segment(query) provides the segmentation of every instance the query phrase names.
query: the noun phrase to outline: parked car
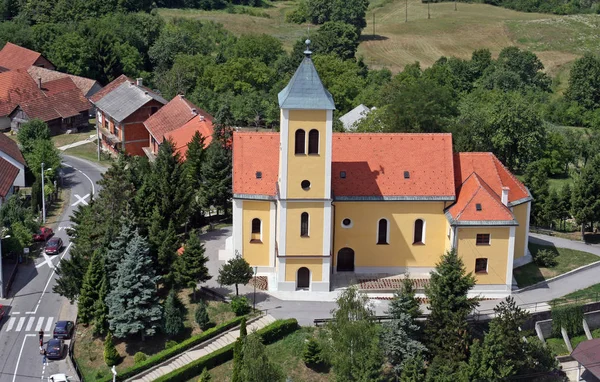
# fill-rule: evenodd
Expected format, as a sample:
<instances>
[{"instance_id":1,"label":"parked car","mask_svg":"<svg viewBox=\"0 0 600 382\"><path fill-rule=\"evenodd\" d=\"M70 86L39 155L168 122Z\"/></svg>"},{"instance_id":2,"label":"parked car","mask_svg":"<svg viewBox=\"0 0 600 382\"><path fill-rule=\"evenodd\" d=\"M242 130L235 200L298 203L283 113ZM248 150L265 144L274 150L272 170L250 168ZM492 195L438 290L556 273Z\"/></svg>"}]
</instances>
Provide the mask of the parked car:
<instances>
[{"instance_id":1,"label":"parked car","mask_svg":"<svg viewBox=\"0 0 600 382\"><path fill-rule=\"evenodd\" d=\"M74 328L74 322L72 321L58 321L55 325L53 333L53 337L55 338L62 339L70 339L72 335Z\"/></svg>"},{"instance_id":2,"label":"parked car","mask_svg":"<svg viewBox=\"0 0 600 382\"><path fill-rule=\"evenodd\" d=\"M64 341L61 339L56 339L56 338L48 341L46 351L46 357L49 359L61 359L63 355Z\"/></svg>"},{"instance_id":3,"label":"parked car","mask_svg":"<svg viewBox=\"0 0 600 382\"><path fill-rule=\"evenodd\" d=\"M36 241L45 241L49 239L54 233L52 229L47 227L41 227L37 232L33 234L33 240Z\"/></svg>"},{"instance_id":4,"label":"parked car","mask_svg":"<svg viewBox=\"0 0 600 382\"><path fill-rule=\"evenodd\" d=\"M50 254L54 255L58 254L61 250L63 246L63 242L61 238L55 237L53 237L49 240L48 240L45 246L45 253L50 255Z\"/></svg>"},{"instance_id":5,"label":"parked car","mask_svg":"<svg viewBox=\"0 0 600 382\"><path fill-rule=\"evenodd\" d=\"M1 321L4 315L5 314L3 305L1 303L0 306L0 321Z\"/></svg>"},{"instance_id":6,"label":"parked car","mask_svg":"<svg viewBox=\"0 0 600 382\"><path fill-rule=\"evenodd\" d=\"M48 378L48 382L67 382L72 380L71 377L63 373L59 374L54 374L49 377Z\"/></svg>"}]
</instances>

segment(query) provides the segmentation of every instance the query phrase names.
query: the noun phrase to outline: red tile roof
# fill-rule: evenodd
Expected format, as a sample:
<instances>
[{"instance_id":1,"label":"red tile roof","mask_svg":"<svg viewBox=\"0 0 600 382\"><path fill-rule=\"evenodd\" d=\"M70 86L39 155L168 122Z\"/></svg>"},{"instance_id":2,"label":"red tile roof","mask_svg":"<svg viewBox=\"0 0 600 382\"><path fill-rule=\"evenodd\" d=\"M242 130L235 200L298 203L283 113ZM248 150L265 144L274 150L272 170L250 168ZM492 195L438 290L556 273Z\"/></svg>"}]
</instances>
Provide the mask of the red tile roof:
<instances>
[{"instance_id":1,"label":"red tile roof","mask_svg":"<svg viewBox=\"0 0 600 382\"><path fill-rule=\"evenodd\" d=\"M342 133L333 135L332 174L332 189L335 197L433 197L451 200L455 195L452 161L452 140L450 134L354 134ZM234 179L233 190L234 194L275 195L275 183L278 177L279 155L279 133L235 132L234 137ZM256 179L256 171L262 172L262 179ZM404 179L404 171L409 171L410 178ZM341 170L346 172L346 178L342 179L340 175Z\"/></svg>"},{"instance_id":2,"label":"red tile roof","mask_svg":"<svg viewBox=\"0 0 600 382\"><path fill-rule=\"evenodd\" d=\"M13 70L0 73L0 116L6 116L14 110L14 109L20 102L41 97L43 93L38 87L35 81L30 77L26 71L20 70Z\"/></svg>"},{"instance_id":3,"label":"red tile roof","mask_svg":"<svg viewBox=\"0 0 600 382\"><path fill-rule=\"evenodd\" d=\"M455 183L458 188L472 173L477 173L487 183L494 193L500 197L503 187L509 187L509 192L508 199L509 203L521 200L530 197L528 190L496 157L493 153L477 153L458 153L454 154L454 165Z\"/></svg>"},{"instance_id":4,"label":"red tile roof","mask_svg":"<svg viewBox=\"0 0 600 382\"><path fill-rule=\"evenodd\" d=\"M58 71L40 67L34 66L30 66L27 70L30 76L36 81L40 77L43 84L56 80L67 77L71 79L80 90L85 97L89 92L97 83L95 80L87 78L64 73Z\"/></svg>"},{"instance_id":5,"label":"red tile roof","mask_svg":"<svg viewBox=\"0 0 600 382\"><path fill-rule=\"evenodd\" d=\"M11 70L16 69L27 68L31 66L40 58L41 54L23 47L7 42L0 52L0 66Z\"/></svg>"},{"instance_id":6,"label":"red tile roof","mask_svg":"<svg viewBox=\"0 0 600 382\"><path fill-rule=\"evenodd\" d=\"M51 95L67 91L72 90L78 89L76 85L72 79L68 77L65 77L42 83L42 91L47 95Z\"/></svg>"},{"instance_id":7,"label":"red tile roof","mask_svg":"<svg viewBox=\"0 0 600 382\"><path fill-rule=\"evenodd\" d=\"M207 147L212 141L214 131L213 126L212 119L205 118L204 120L200 120L200 116L196 116L188 121L188 122L181 127L165 134L165 139L170 139L174 142L176 151L181 155L182 159L185 159L187 151L187 144L190 142L197 131L205 138L204 143L204 147ZM160 113L160 111L156 114Z\"/></svg>"},{"instance_id":8,"label":"red tile roof","mask_svg":"<svg viewBox=\"0 0 600 382\"><path fill-rule=\"evenodd\" d=\"M6 160L0 157L0 197L6 197L11 187L14 183L20 170L16 167Z\"/></svg>"},{"instance_id":9,"label":"red tile roof","mask_svg":"<svg viewBox=\"0 0 600 382\"><path fill-rule=\"evenodd\" d=\"M119 87L123 82L128 81L133 82L133 80L122 74L99 91L90 97L90 102L95 103L101 99L107 94Z\"/></svg>"},{"instance_id":10,"label":"red tile roof","mask_svg":"<svg viewBox=\"0 0 600 382\"><path fill-rule=\"evenodd\" d=\"M204 116L205 120L209 121L212 131L212 116L189 101L182 95L178 95L170 101L153 115L143 123L152 136L161 144L167 133L172 132L182 127L194 119L199 121L199 115ZM199 123L190 125L190 129L196 124L198 128L202 128ZM186 133L181 133L182 138L185 138ZM193 136L193 131L189 130L190 131Z\"/></svg>"},{"instance_id":11,"label":"red tile roof","mask_svg":"<svg viewBox=\"0 0 600 382\"><path fill-rule=\"evenodd\" d=\"M16 142L8 137L8 136L0 132L0 150L18 162L25 166L25 161L23 156Z\"/></svg>"},{"instance_id":12,"label":"red tile roof","mask_svg":"<svg viewBox=\"0 0 600 382\"><path fill-rule=\"evenodd\" d=\"M502 203L500 198L486 183L477 173L473 173L465 181L459 189L457 201L447 210L455 221L460 223L471 222L479 222L483 221L490 222L502 222L513 221L514 217L510 210ZM477 204L481 205L481 210L477 211Z\"/></svg>"}]
</instances>

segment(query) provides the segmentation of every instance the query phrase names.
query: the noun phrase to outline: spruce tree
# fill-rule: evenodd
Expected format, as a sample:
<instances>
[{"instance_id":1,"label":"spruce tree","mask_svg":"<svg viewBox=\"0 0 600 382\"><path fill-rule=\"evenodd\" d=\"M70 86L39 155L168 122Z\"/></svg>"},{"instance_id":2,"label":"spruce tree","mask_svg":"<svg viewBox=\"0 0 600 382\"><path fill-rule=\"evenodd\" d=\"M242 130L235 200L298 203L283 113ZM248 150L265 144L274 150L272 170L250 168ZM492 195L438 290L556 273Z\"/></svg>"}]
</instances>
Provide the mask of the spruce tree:
<instances>
[{"instance_id":1,"label":"spruce tree","mask_svg":"<svg viewBox=\"0 0 600 382\"><path fill-rule=\"evenodd\" d=\"M184 328L184 318L183 305L179 299L174 289L171 289L165 302L164 307L164 316L163 329L166 334L170 336L176 336L182 332Z\"/></svg>"},{"instance_id":2,"label":"spruce tree","mask_svg":"<svg viewBox=\"0 0 600 382\"><path fill-rule=\"evenodd\" d=\"M183 253L179 256L175 262L175 276L176 284L180 287L188 286L192 281L194 284L205 282L211 278L206 265L208 259L206 255L204 246L200 240L196 231L195 230L190 233L190 237L185 244Z\"/></svg>"},{"instance_id":3,"label":"spruce tree","mask_svg":"<svg viewBox=\"0 0 600 382\"><path fill-rule=\"evenodd\" d=\"M203 164L202 171L205 180L204 183L202 199L204 203L204 210L208 210L213 207L222 209L225 214L227 214L227 208L230 202L232 195L232 159L231 150L218 142L213 142L207 149L206 159Z\"/></svg>"},{"instance_id":4,"label":"spruce tree","mask_svg":"<svg viewBox=\"0 0 600 382\"><path fill-rule=\"evenodd\" d=\"M195 320L198 324L201 329L204 330L208 329L210 322L209 316L207 310L206 304L201 300L198 305L195 312Z\"/></svg>"},{"instance_id":5,"label":"spruce tree","mask_svg":"<svg viewBox=\"0 0 600 382\"><path fill-rule=\"evenodd\" d=\"M132 239L135 233L135 229L132 220L122 217L120 220L120 230L117 236L110 244L106 254L104 263L107 276L107 280L110 285L115 285L114 283L117 276L117 272L119 265L124 259L128 244Z\"/></svg>"},{"instance_id":6,"label":"spruce tree","mask_svg":"<svg viewBox=\"0 0 600 382\"><path fill-rule=\"evenodd\" d=\"M231 382L245 382L242 375L243 353L243 340L239 336L234 344L233 351L233 368L232 373Z\"/></svg>"},{"instance_id":7,"label":"spruce tree","mask_svg":"<svg viewBox=\"0 0 600 382\"><path fill-rule=\"evenodd\" d=\"M239 254L227 261L227 263L222 265L219 271L219 275L217 281L220 285L235 285L236 295L237 297L239 294L238 284L246 285L251 280L254 275L254 273L248 262Z\"/></svg>"},{"instance_id":8,"label":"spruce tree","mask_svg":"<svg viewBox=\"0 0 600 382\"><path fill-rule=\"evenodd\" d=\"M173 221L169 221L168 229L163 233L161 245L158 248L158 262L157 273L162 277L162 281L165 286L170 287L172 286L175 280L175 267L173 266L177 258L177 252L180 247L179 240L174 225Z\"/></svg>"},{"instance_id":9,"label":"spruce tree","mask_svg":"<svg viewBox=\"0 0 600 382\"><path fill-rule=\"evenodd\" d=\"M129 163L130 164L129 158L122 153L119 157L103 175L101 180L97 183L102 187L98 193L97 203L99 204L100 210L103 216L103 224L106 224L108 228L115 227L121 227L122 223L121 218L130 208L130 204L135 195L135 190L131 180Z\"/></svg>"},{"instance_id":10,"label":"spruce tree","mask_svg":"<svg viewBox=\"0 0 600 382\"><path fill-rule=\"evenodd\" d=\"M239 337L243 340L246 338L247 334L247 328L246 317L243 317L240 323L240 335Z\"/></svg>"},{"instance_id":11,"label":"spruce tree","mask_svg":"<svg viewBox=\"0 0 600 382\"><path fill-rule=\"evenodd\" d=\"M419 334L420 328L416 320L420 314L419 303L415 296L413 281L407 275L402 282L402 288L395 292L393 300L391 301L388 313L393 319L383 325L382 341L385 353L397 377L401 376L406 366L406 361L418 355L426 352L426 348L419 340Z\"/></svg>"},{"instance_id":12,"label":"spruce tree","mask_svg":"<svg viewBox=\"0 0 600 382\"><path fill-rule=\"evenodd\" d=\"M105 272L101 254L97 251L94 251L93 255L84 278L78 302L78 316L81 322L88 325L94 319L94 304L99 298L99 286L103 278Z\"/></svg>"},{"instance_id":13,"label":"spruce tree","mask_svg":"<svg viewBox=\"0 0 600 382\"><path fill-rule=\"evenodd\" d=\"M413 355L406 359L399 381L402 382L421 382L425 380L425 363L422 354L418 353Z\"/></svg>"},{"instance_id":14,"label":"spruce tree","mask_svg":"<svg viewBox=\"0 0 600 382\"><path fill-rule=\"evenodd\" d=\"M105 363L110 367L117 364L120 358L120 356L115 347L113 340L113 336L111 332L108 332L104 342L104 352L103 352Z\"/></svg>"},{"instance_id":15,"label":"spruce tree","mask_svg":"<svg viewBox=\"0 0 600 382\"><path fill-rule=\"evenodd\" d=\"M322 355L322 350L318 342L312 337L306 341L303 353L302 358L307 367L312 368L316 368L320 366L323 362Z\"/></svg>"},{"instance_id":16,"label":"spruce tree","mask_svg":"<svg viewBox=\"0 0 600 382\"><path fill-rule=\"evenodd\" d=\"M426 287L426 293L430 306L430 314L427 321L426 328L427 347L433 356L439 356L445 359L460 361L464 360L467 354L468 334L467 317L478 304L478 299L467 297L467 292L475 286L475 279L471 273L467 273L463 262L454 249L445 253L437 264L435 269L431 274L429 283Z\"/></svg>"},{"instance_id":17,"label":"spruce tree","mask_svg":"<svg viewBox=\"0 0 600 382\"><path fill-rule=\"evenodd\" d=\"M106 299L109 312L109 320L110 328L116 337L122 338L129 335L140 334L143 340L148 336L154 335L160 325L162 317L162 311L156 289L160 276L156 276L150 256L147 242L136 230L126 250L125 255L117 270L115 282L111 284L111 289Z\"/></svg>"},{"instance_id":18,"label":"spruce tree","mask_svg":"<svg viewBox=\"0 0 600 382\"><path fill-rule=\"evenodd\" d=\"M92 323L94 327L93 331L95 335L102 335L106 333L108 324L108 308L106 304L106 298L108 294L108 283L107 279L106 274L104 274L101 281L98 295L98 299L94 303L94 317Z\"/></svg>"},{"instance_id":19,"label":"spruce tree","mask_svg":"<svg viewBox=\"0 0 600 382\"><path fill-rule=\"evenodd\" d=\"M212 378L210 374L206 368L204 368L199 378L198 382L211 382Z\"/></svg>"},{"instance_id":20,"label":"spruce tree","mask_svg":"<svg viewBox=\"0 0 600 382\"><path fill-rule=\"evenodd\" d=\"M186 158L184 164L184 171L192 190L192 197L190 201L190 213L192 222L199 222L202 218L202 189L204 180L204 176L202 172L202 167L206 157L205 142L205 138L198 132L196 132L187 146Z\"/></svg>"},{"instance_id":21,"label":"spruce tree","mask_svg":"<svg viewBox=\"0 0 600 382\"><path fill-rule=\"evenodd\" d=\"M241 373L242 381L247 382L263 382L268 381L273 382L284 381L284 376L282 371L277 365L270 361L266 353L266 349L264 344L262 344L260 336L256 334L248 335L243 342L243 355Z\"/></svg>"},{"instance_id":22,"label":"spruce tree","mask_svg":"<svg viewBox=\"0 0 600 382\"><path fill-rule=\"evenodd\" d=\"M152 257L156 269L160 268L159 267L158 260L158 252L163 240L166 229L168 223L165 223L164 218L160 213L159 207L155 205L152 209L152 215L151 213L150 223L148 227L148 239L151 257Z\"/></svg>"}]
</instances>

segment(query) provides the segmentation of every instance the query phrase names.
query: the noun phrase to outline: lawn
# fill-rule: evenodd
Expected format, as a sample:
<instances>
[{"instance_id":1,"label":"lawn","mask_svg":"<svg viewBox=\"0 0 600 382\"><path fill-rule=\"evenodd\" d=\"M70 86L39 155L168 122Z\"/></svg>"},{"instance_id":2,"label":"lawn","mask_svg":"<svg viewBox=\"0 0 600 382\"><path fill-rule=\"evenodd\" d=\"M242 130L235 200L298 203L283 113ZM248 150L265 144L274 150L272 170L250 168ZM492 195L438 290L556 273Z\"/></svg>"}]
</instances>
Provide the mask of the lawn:
<instances>
[{"instance_id":1,"label":"lawn","mask_svg":"<svg viewBox=\"0 0 600 382\"><path fill-rule=\"evenodd\" d=\"M586 288L578 290L574 292L568 294L562 297L552 300L553 303L562 303L570 301L574 301L576 302L589 300L594 301L600 301L600 284L596 284Z\"/></svg>"},{"instance_id":2,"label":"lawn","mask_svg":"<svg viewBox=\"0 0 600 382\"><path fill-rule=\"evenodd\" d=\"M92 327L86 327L79 323L77 327L76 337L75 356L86 382L93 381L108 376L110 371L103 358L103 339L92 336ZM167 341L171 339L161 333L142 343L138 338L131 338L126 342L115 339L115 345L121 357L121 361L117 367L117 371L126 369L134 364L133 357L135 353L140 351L148 355L153 355L163 350ZM195 322L193 318L196 304L191 302L191 289L185 289L180 292L179 296L187 310L184 333L174 340L180 342L194 335L201 333L201 330ZM220 324L235 317L229 304L215 301L207 301L209 317L213 323Z\"/></svg>"},{"instance_id":3,"label":"lawn","mask_svg":"<svg viewBox=\"0 0 600 382\"><path fill-rule=\"evenodd\" d=\"M90 135L96 135L95 130L87 129L85 131L76 133L66 134L62 134L56 135L51 138L57 148L58 147L64 146L72 143L84 140L90 138Z\"/></svg>"},{"instance_id":4,"label":"lawn","mask_svg":"<svg viewBox=\"0 0 600 382\"><path fill-rule=\"evenodd\" d=\"M311 327L304 327L299 330L289 335L283 339L273 344L267 346L267 354L270 360L286 372L286 377L289 377L291 381L314 382L325 382L331 380L332 373L328 372L319 373L314 371L306 366L302 360L302 356L305 340L312 336L316 329ZM210 370L213 381L226 382L230 381L233 365L233 361L229 361ZM197 382L198 376L189 380L189 382Z\"/></svg>"},{"instance_id":5,"label":"lawn","mask_svg":"<svg viewBox=\"0 0 600 382\"><path fill-rule=\"evenodd\" d=\"M561 336L561 338L547 338L546 343L548 347L552 352L555 356L559 356L568 355L569 351L564 341ZM587 340L585 334L569 338L573 349L580 343ZM592 338L600 338L600 329L592 330ZM538 336L529 336L527 341L539 341Z\"/></svg>"},{"instance_id":6,"label":"lawn","mask_svg":"<svg viewBox=\"0 0 600 382\"><path fill-rule=\"evenodd\" d=\"M111 160L107 154L101 153L101 159L102 160L98 161L98 147L96 142L90 142L64 151L65 154L77 157L98 163L101 163L107 166Z\"/></svg>"},{"instance_id":7,"label":"lawn","mask_svg":"<svg viewBox=\"0 0 600 382\"><path fill-rule=\"evenodd\" d=\"M530 263L514 269L513 273L519 287L522 288L540 282L567 272L577 268L600 260L600 257L590 253L563 248L558 248L550 246L545 246L529 243L529 249L534 257L537 252L542 249L547 249L558 253L557 260L558 264L551 268L539 267L534 263Z\"/></svg>"}]
</instances>

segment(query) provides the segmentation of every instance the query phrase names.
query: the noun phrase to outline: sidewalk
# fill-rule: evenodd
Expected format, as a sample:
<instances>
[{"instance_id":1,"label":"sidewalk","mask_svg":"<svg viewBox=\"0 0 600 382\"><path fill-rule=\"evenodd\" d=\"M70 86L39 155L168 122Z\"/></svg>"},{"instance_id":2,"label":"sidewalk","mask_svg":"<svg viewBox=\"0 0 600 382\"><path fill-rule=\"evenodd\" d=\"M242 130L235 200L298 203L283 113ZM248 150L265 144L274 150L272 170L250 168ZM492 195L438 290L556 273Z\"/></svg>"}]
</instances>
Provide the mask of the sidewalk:
<instances>
[{"instance_id":1,"label":"sidewalk","mask_svg":"<svg viewBox=\"0 0 600 382\"><path fill-rule=\"evenodd\" d=\"M75 142L70 144L59 147L58 148L59 150L64 151L71 148L87 144L93 142L97 139L97 135L93 133L90 137L84 140Z\"/></svg>"},{"instance_id":2,"label":"sidewalk","mask_svg":"<svg viewBox=\"0 0 600 382\"><path fill-rule=\"evenodd\" d=\"M141 382L147 382L152 381L175 370L234 342L239 336L239 328L235 328L202 343L168 360L133 377L126 380L128 382L138 381ZM265 315L247 325L247 329L248 333L258 330L274 322L276 319L269 315Z\"/></svg>"}]
</instances>

